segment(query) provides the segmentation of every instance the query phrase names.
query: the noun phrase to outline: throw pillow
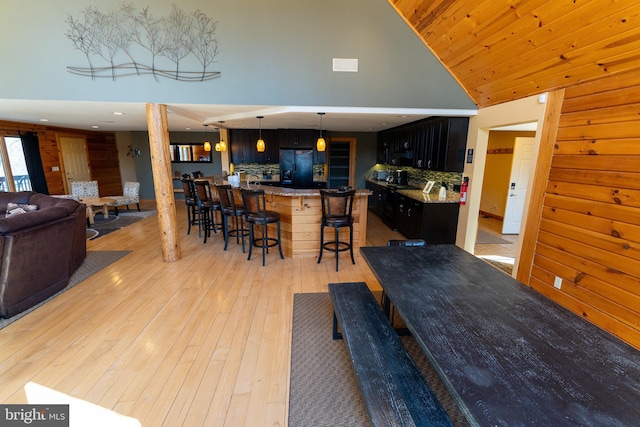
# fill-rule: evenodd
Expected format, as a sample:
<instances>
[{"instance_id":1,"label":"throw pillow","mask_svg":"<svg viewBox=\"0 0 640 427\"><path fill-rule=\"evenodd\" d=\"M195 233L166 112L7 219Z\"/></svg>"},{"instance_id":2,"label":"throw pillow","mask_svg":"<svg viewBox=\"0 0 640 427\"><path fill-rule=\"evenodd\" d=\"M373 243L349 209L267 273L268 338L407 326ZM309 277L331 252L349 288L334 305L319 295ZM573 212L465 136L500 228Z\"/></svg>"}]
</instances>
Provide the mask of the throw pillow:
<instances>
[{"instance_id":1,"label":"throw pillow","mask_svg":"<svg viewBox=\"0 0 640 427\"><path fill-rule=\"evenodd\" d=\"M5 217L9 217L13 215L21 214L38 210L38 206L36 205L22 204L18 204L9 202L7 205L6 213Z\"/></svg>"}]
</instances>

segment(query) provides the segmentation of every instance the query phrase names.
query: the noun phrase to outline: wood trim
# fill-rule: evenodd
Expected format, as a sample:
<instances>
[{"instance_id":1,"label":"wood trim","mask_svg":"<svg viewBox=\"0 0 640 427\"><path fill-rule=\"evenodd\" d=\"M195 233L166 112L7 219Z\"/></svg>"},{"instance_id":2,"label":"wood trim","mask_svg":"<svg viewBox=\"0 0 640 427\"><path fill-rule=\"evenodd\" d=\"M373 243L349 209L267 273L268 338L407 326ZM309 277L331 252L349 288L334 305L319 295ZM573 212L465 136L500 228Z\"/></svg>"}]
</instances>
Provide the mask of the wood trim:
<instances>
[{"instance_id":1,"label":"wood trim","mask_svg":"<svg viewBox=\"0 0 640 427\"><path fill-rule=\"evenodd\" d=\"M538 231L540 227L544 200L548 177L550 172L554 146L564 98L564 89L548 93L547 104L536 165L530 202L522 239L522 244L515 278L523 283L529 284Z\"/></svg>"},{"instance_id":2,"label":"wood trim","mask_svg":"<svg viewBox=\"0 0 640 427\"><path fill-rule=\"evenodd\" d=\"M479 210L479 214L486 217L489 217L502 221L504 220L504 217L493 213L481 210Z\"/></svg>"}]
</instances>

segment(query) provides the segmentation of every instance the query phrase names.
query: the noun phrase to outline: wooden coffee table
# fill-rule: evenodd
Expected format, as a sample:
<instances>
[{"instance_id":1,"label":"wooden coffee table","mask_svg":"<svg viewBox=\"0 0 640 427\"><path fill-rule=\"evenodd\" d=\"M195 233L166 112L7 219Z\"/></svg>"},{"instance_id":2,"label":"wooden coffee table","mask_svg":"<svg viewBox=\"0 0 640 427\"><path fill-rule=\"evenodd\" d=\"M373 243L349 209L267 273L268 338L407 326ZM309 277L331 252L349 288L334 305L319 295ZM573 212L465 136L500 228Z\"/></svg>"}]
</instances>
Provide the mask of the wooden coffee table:
<instances>
[{"instance_id":1,"label":"wooden coffee table","mask_svg":"<svg viewBox=\"0 0 640 427\"><path fill-rule=\"evenodd\" d=\"M100 207L105 219L108 219L108 205L115 203L115 199L106 197L101 197L97 198L83 198L79 201L87 205L87 216L89 220L89 224L94 225L94 217L96 213L93 209L95 207Z\"/></svg>"}]
</instances>

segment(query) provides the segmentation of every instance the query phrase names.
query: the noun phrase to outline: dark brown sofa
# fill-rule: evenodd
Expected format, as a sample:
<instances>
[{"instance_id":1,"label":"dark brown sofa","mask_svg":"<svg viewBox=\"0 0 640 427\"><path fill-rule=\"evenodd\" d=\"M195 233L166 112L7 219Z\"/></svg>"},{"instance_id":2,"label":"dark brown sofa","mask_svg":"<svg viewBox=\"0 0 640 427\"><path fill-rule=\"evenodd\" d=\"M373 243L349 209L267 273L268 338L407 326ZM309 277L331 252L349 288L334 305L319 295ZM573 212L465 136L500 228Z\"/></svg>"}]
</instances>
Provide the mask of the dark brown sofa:
<instances>
[{"instance_id":1,"label":"dark brown sofa","mask_svg":"<svg viewBox=\"0 0 640 427\"><path fill-rule=\"evenodd\" d=\"M0 317L10 317L44 300L64 288L68 283L69 277L83 261L86 256L86 206L71 199L57 198L33 192L0 192ZM5 217L8 203L39 206L36 211Z\"/></svg>"}]
</instances>

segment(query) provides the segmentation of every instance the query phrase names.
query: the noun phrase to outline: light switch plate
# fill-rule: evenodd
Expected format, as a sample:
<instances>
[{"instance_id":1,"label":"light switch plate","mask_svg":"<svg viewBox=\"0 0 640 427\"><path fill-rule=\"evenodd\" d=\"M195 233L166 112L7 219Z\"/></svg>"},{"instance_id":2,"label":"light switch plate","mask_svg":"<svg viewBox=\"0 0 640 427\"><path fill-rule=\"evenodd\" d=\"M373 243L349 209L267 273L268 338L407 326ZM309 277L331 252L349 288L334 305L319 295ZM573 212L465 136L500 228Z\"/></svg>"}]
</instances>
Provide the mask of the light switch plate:
<instances>
[{"instance_id":1,"label":"light switch plate","mask_svg":"<svg viewBox=\"0 0 640 427\"><path fill-rule=\"evenodd\" d=\"M562 278L558 276L556 276L554 280L554 287L558 289L561 289L562 282Z\"/></svg>"}]
</instances>

